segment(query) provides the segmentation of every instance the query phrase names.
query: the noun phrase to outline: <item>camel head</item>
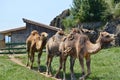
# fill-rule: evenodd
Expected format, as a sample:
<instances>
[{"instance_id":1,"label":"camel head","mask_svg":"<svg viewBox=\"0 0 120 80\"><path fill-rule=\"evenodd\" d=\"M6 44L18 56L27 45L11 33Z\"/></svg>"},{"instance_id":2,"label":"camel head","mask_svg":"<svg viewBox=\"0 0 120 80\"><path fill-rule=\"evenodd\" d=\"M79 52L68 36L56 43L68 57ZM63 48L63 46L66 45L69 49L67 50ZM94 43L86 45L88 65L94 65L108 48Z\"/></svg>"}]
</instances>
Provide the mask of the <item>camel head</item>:
<instances>
[{"instance_id":1,"label":"camel head","mask_svg":"<svg viewBox=\"0 0 120 80\"><path fill-rule=\"evenodd\" d=\"M58 30L56 34L58 34L62 36L63 35L65 35L64 31L61 29L59 31Z\"/></svg>"},{"instance_id":2,"label":"camel head","mask_svg":"<svg viewBox=\"0 0 120 80\"><path fill-rule=\"evenodd\" d=\"M107 32L100 32L101 42L106 43L108 43L114 40L115 39L115 35L113 34L111 34Z\"/></svg>"},{"instance_id":3,"label":"camel head","mask_svg":"<svg viewBox=\"0 0 120 80\"><path fill-rule=\"evenodd\" d=\"M40 39L43 40L47 39L48 35L48 33L44 32L43 31L40 35Z\"/></svg>"},{"instance_id":4,"label":"camel head","mask_svg":"<svg viewBox=\"0 0 120 80\"><path fill-rule=\"evenodd\" d=\"M38 35L35 41L36 41L36 46L37 50L38 50L45 46L47 41L48 34L46 32L42 32L39 36Z\"/></svg>"},{"instance_id":5,"label":"camel head","mask_svg":"<svg viewBox=\"0 0 120 80\"><path fill-rule=\"evenodd\" d=\"M31 33L31 35L39 34L38 33L38 31L37 30L33 30Z\"/></svg>"}]
</instances>

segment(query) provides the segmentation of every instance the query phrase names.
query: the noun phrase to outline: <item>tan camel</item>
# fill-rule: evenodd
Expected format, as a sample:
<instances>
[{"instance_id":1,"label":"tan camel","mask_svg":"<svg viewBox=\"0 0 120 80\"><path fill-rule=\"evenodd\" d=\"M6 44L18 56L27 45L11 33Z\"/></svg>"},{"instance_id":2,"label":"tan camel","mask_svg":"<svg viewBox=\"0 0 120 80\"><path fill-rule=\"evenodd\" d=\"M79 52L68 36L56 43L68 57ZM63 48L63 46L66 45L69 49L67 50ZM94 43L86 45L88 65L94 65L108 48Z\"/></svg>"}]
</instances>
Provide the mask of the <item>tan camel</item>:
<instances>
[{"instance_id":1,"label":"tan camel","mask_svg":"<svg viewBox=\"0 0 120 80\"><path fill-rule=\"evenodd\" d=\"M66 37L64 33L62 30L59 30L56 34L49 39L46 45L47 59L46 66L47 68L46 73L47 75L51 75L52 70L51 69L51 63L52 61L54 56L60 56L61 54L59 51L59 46L62 41L63 41L63 37L65 40ZM92 35L94 35L94 31L93 30L89 30L81 28L82 29L74 28L73 28L70 33L67 37L70 41L71 40L75 38L74 37L73 35L77 33L80 34L84 34L89 35L87 34Z\"/></svg>"},{"instance_id":2,"label":"tan camel","mask_svg":"<svg viewBox=\"0 0 120 80\"><path fill-rule=\"evenodd\" d=\"M59 45L63 38L64 37L65 37L64 31L60 30L58 32L49 39L46 45L47 58L46 67L47 68L46 73L47 75L51 75L51 71L52 73L51 68L51 63L53 59L54 56L59 56L60 54L59 49Z\"/></svg>"},{"instance_id":3,"label":"tan camel","mask_svg":"<svg viewBox=\"0 0 120 80\"><path fill-rule=\"evenodd\" d=\"M65 71L66 61L67 57L70 56L70 66L71 76L71 80L76 80L75 76L74 75L74 70L73 70L75 59L78 58L79 60L79 62L82 68L82 77L79 78L82 80L84 80L86 76L87 76L91 73L90 66L90 62L91 60L90 55L93 54L94 54L101 50L102 43L112 42L110 41L114 40L114 35L112 34L110 34L106 32L100 32L100 34L95 44L91 43L89 39L86 35L77 34L73 35L74 37L74 39L72 40L67 39L69 38L65 39L63 42L61 42L59 49L59 50L62 54L61 53L60 65L59 69L56 74L56 76L57 78L59 73L63 66L63 79L65 80L66 78L65 73L66 69ZM84 64L84 56L86 60L87 69L87 73L85 75Z\"/></svg>"},{"instance_id":4,"label":"tan camel","mask_svg":"<svg viewBox=\"0 0 120 80\"><path fill-rule=\"evenodd\" d=\"M33 30L27 39L26 42L27 47L28 57L27 65L25 66L29 66L29 59L31 63L30 66L31 70L33 67L34 58L35 52L38 52L38 70L40 70L40 58L42 54L42 51L44 47L46 44L48 34L46 32L42 32L39 36L39 33L35 30Z\"/></svg>"}]
</instances>

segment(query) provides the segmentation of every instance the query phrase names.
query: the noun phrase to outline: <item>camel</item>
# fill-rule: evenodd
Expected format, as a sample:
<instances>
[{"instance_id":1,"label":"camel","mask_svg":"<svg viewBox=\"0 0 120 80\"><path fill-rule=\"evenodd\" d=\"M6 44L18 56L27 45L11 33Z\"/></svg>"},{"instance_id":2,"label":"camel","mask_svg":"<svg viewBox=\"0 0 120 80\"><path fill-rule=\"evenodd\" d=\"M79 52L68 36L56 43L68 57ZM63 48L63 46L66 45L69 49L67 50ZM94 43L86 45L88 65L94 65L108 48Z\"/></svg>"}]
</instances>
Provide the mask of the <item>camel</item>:
<instances>
[{"instance_id":1,"label":"camel","mask_svg":"<svg viewBox=\"0 0 120 80\"><path fill-rule=\"evenodd\" d=\"M40 58L42 54L42 51L46 44L48 35L46 32L42 32L39 36L39 33L35 30L33 30L27 39L26 41L28 56L28 60L26 66L29 66L29 59L31 63L30 65L30 69L34 68L33 67L34 58L35 52L38 52L38 71L40 71Z\"/></svg>"},{"instance_id":2,"label":"camel","mask_svg":"<svg viewBox=\"0 0 120 80\"><path fill-rule=\"evenodd\" d=\"M88 37L89 36L87 36L83 34L81 35L82 34L77 34L73 35L74 37L74 39L73 40L69 40L67 37L63 42L62 41L59 47L59 51L61 52L60 63L60 65L55 77L58 77L59 73L63 66L63 80L66 80L66 74L65 76L66 66L65 68L66 64L66 61L68 56L70 56L70 68L71 76L71 80L76 80L75 75L74 77L74 73L73 66L74 68L75 59L78 58L82 69L82 77L78 78L81 80L84 80L91 72L90 66L91 58L90 59L91 54L95 54L99 51L101 50L102 43L107 43L113 41L115 39L113 34L110 34L106 32L100 32L100 34L96 42L97 43L92 44L94 43L91 43ZM84 57L86 60L87 72L85 75L84 64Z\"/></svg>"},{"instance_id":3,"label":"camel","mask_svg":"<svg viewBox=\"0 0 120 80\"><path fill-rule=\"evenodd\" d=\"M59 45L63 38L64 37L65 37L64 31L60 30L56 33L56 34L51 37L46 44L46 50L47 56L46 69L47 67L46 73L47 75L51 75L52 70L51 69L51 63L53 59L54 56L59 56L60 54L59 49Z\"/></svg>"},{"instance_id":4,"label":"camel","mask_svg":"<svg viewBox=\"0 0 120 80\"><path fill-rule=\"evenodd\" d=\"M47 69L46 71L46 75L52 75L51 65L53 58L55 55L60 56L61 55L59 51L59 46L61 42L62 42L64 38L66 38L66 36L64 33L62 30L59 30L56 34L49 39L46 45L47 59L46 65ZM69 37L69 39L72 39L74 37L72 35L76 33L90 35L94 35L95 32L92 30L85 29L81 28L80 29L76 28L72 28L72 29L69 36L68 35L67 37Z\"/></svg>"},{"instance_id":5,"label":"camel","mask_svg":"<svg viewBox=\"0 0 120 80\"><path fill-rule=\"evenodd\" d=\"M60 30L53 36L49 39L46 45L47 59L46 66L47 70L46 71L46 75L52 75L51 64L54 56L60 56L61 55L59 51L59 46L60 44L63 40L64 39L67 37L70 39L70 40L74 39L73 35L77 33L80 34L93 35L94 35L94 31L93 30L89 30L81 28L81 29L76 28L72 28L72 29L69 35L68 36L66 36L62 30Z\"/></svg>"},{"instance_id":6,"label":"camel","mask_svg":"<svg viewBox=\"0 0 120 80\"><path fill-rule=\"evenodd\" d=\"M46 45L47 59L46 65L47 69L46 71L46 75L52 75L51 72L52 72L51 67L51 65L53 58L55 55L60 56L61 55L59 51L59 44L64 40L62 39L66 38L66 36L63 31L61 30L59 30L56 34L49 39ZM81 28L80 29L76 28L72 28L72 29L69 36L67 36L69 39L73 39L73 36L72 35L76 33L90 35L94 35L95 32L93 30L89 30Z\"/></svg>"}]
</instances>

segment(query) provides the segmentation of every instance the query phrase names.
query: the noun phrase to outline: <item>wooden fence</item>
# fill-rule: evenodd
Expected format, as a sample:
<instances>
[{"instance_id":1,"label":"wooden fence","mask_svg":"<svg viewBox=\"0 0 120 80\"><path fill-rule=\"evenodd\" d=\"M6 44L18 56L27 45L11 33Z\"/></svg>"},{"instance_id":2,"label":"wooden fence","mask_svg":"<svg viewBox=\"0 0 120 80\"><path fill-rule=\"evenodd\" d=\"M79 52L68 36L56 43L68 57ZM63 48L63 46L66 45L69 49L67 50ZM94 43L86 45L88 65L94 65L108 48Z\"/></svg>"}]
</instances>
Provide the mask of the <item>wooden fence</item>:
<instances>
[{"instance_id":1,"label":"wooden fence","mask_svg":"<svg viewBox=\"0 0 120 80\"><path fill-rule=\"evenodd\" d=\"M5 44L6 46L7 47L0 49L0 53L3 54L15 54L13 53L17 54L26 53L26 44L24 43L7 43Z\"/></svg>"}]
</instances>

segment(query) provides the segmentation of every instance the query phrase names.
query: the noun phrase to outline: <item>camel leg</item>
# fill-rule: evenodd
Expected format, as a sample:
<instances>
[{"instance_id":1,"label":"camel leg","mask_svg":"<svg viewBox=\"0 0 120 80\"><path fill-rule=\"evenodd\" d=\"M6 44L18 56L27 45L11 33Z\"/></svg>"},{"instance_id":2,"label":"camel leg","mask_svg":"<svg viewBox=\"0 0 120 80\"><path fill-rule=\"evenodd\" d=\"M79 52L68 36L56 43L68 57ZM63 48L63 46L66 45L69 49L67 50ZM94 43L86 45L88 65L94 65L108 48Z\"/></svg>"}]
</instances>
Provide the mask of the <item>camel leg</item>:
<instances>
[{"instance_id":1,"label":"camel leg","mask_svg":"<svg viewBox=\"0 0 120 80\"><path fill-rule=\"evenodd\" d=\"M26 64L27 68L29 66L30 54L30 47L28 46L31 46L27 44L26 48L28 59Z\"/></svg>"},{"instance_id":2,"label":"camel leg","mask_svg":"<svg viewBox=\"0 0 120 80\"><path fill-rule=\"evenodd\" d=\"M60 61L60 65L58 70L57 71L55 75L56 78L59 78L59 74L61 69L62 69L62 56L60 56L60 60L58 61Z\"/></svg>"},{"instance_id":3,"label":"camel leg","mask_svg":"<svg viewBox=\"0 0 120 80\"><path fill-rule=\"evenodd\" d=\"M28 68L29 64L30 56L29 50L27 54L28 55L28 59L26 65Z\"/></svg>"},{"instance_id":4,"label":"camel leg","mask_svg":"<svg viewBox=\"0 0 120 80\"><path fill-rule=\"evenodd\" d=\"M81 80L85 80L85 79L89 74L90 76L91 71L90 68L90 64L91 60L89 55L85 57L86 59L87 70L87 74L83 75L80 79Z\"/></svg>"},{"instance_id":5,"label":"camel leg","mask_svg":"<svg viewBox=\"0 0 120 80\"><path fill-rule=\"evenodd\" d=\"M33 67L34 57L34 51L31 52L31 57L30 58L31 62L30 69L34 68Z\"/></svg>"},{"instance_id":6,"label":"camel leg","mask_svg":"<svg viewBox=\"0 0 120 80\"><path fill-rule=\"evenodd\" d=\"M90 56L87 56L86 59L87 71L86 77L87 76L91 73L90 65L91 61Z\"/></svg>"},{"instance_id":7,"label":"camel leg","mask_svg":"<svg viewBox=\"0 0 120 80\"><path fill-rule=\"evenodd\" d=\"M63 59L63 80L66 80L66 63L67 57L66 55Z\"/></svg>"},{"instance_id":8,"label":"camel leg","mask_svg":"<svg viewBox=\"0 0 120 80\"><path fill-rule=\"evenodd\" d=\"M49 75L49 71L48 67L49 61L49 53L47 56L46 67L46 75Z\"/></svg>"},{"instance_id":9,"label":"camel leg","mask_svg":"<svg viewBox=\"0 0 120 80\"><path fill-rule=\"evenodd\" d=\"M84 80L84 77L83 76L85 75L84 64L84 57L83 56L81 57L80 55L79 60L82 70L82 77L78 78L81 80Z\"/></svg>"},{"instance_id":10,"label":"camel leg","mask_svg":"<svg viewBox=\"0 0 120 80\"><path fill-rule=\"evenodd\" d=\"M54 57L48 54L47 57L46 67L47 67L46 73L47 75L51 75L52 73L51 63L53 58Z\"/></svg>"},{"instance_id":11,"label":"camel leg","mask_svg":"<svg viewBox=\"0 0 120 80\"><path fill-rule=\"evenodd\" d=\"M74 68L75 58L72 58L70 55L70 66L71 76L71 80L76 80L74 73L74 69L72 68Z\"/></svg>"},{"instance_id":12,"label":"camel leg","mask_svg":"<svg viewBox=\"0 0 120 80\"><path fill-rule=\"evenodd\" d=\"M41 50L38 54L38 71L42 71L40 69L40 58L42 54L42 52Z\"/></svg>"}]
</instances>

